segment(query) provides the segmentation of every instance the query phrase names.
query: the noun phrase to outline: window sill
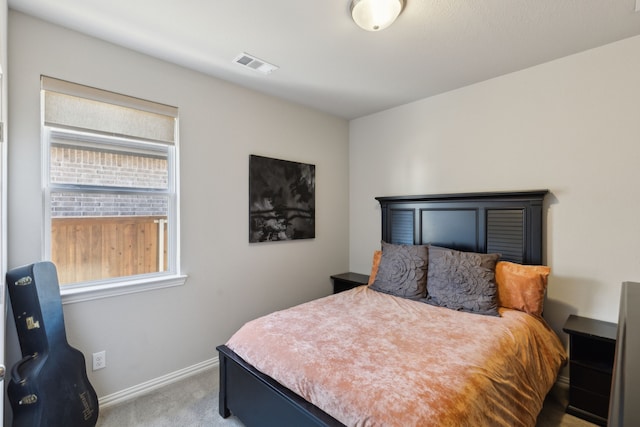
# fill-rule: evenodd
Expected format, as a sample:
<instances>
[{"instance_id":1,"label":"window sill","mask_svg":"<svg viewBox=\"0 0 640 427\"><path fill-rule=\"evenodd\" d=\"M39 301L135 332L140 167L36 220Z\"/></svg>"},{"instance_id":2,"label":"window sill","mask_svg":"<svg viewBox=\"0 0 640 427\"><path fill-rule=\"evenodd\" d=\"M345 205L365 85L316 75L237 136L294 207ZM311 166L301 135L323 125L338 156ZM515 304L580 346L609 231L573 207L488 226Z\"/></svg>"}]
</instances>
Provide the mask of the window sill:
<instances>
[{"instance_id":1,"label":"window sill","mask_svg":"<svg viewBox=\"0 0 640 427\"><path fill-rule=\"evenodd\" d=\"M133 279L125 282L98 284L72 288L61 288L61 294L62 304L68 304L93 300L141 292L158 289L183 285L186 281L188 276L184 275L169 276L139 279Z\"/></svg>"}]
</instances>

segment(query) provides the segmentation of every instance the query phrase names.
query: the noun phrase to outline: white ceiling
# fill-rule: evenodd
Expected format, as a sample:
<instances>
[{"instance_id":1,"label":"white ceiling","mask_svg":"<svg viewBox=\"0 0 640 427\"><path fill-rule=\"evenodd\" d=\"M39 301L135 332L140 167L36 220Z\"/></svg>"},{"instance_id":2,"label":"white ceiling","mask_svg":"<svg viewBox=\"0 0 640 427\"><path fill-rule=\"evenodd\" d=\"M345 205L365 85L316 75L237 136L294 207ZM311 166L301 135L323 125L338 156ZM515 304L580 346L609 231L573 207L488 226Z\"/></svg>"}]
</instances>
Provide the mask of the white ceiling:
<instances>
[{"instance_id":1,"label":"white ceiling","mask_svg":"<svg viewBox=\"0 0 640 427\"><path fill-rule=\"evenodd\" d=\"M640 34L640 0L407 0L404 11L392 26L380 32L368 32L356 27L349 14L349 0L8 0L10 8L231 82L349 119L358 117L515 71L625 38ZM235 64L232 60L243 51L281 67L267 76Z\"/></svg>"}]
</instances>

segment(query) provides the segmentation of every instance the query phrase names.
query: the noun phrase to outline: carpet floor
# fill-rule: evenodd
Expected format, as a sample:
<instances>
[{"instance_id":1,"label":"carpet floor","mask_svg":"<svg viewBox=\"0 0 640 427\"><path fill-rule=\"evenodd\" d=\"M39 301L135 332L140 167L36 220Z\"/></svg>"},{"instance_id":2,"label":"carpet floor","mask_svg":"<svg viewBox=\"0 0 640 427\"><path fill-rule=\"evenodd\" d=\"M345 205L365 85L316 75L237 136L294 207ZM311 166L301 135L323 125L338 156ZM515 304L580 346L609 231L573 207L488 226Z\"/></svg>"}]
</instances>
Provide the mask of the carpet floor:
<instances>
[{"instance_id":1,"label":"carpet floor","mask_svg":"<svg viewBox=\"0 0 640 427\"><path fill-rule=\"evenodd\" d=\"M224 420L218 413L218 368L213 368L197 375L174 383L138 398L100 410L100 414L97 427L233 427L243 427L242 423L234 416ZM567 387L557 386L549 394L539 417L536 427L594 427L595 425L563 412L567 401Z\"/></svg>"}]
</instances>

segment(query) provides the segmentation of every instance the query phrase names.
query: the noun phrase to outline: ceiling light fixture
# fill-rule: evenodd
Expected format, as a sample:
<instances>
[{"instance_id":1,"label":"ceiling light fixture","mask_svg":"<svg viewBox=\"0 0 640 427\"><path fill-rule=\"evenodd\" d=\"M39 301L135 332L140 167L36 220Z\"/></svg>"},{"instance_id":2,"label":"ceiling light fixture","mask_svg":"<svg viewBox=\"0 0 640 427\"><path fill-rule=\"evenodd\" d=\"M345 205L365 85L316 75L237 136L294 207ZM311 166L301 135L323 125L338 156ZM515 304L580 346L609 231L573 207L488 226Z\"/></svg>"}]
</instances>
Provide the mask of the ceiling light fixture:
<instances>
[{"instance_id":1,"label":"ceiling light fixture","mask_svg":"<svg viewBox=\"0 0 640 427\"><path fill-rule=\"evenodd\" d=\"M378 31L388 27L394 22L401 12L404 6L405 0L352 0L350 8L353 19L358 26L368 31Z\"/></svg>"}]
</instances>

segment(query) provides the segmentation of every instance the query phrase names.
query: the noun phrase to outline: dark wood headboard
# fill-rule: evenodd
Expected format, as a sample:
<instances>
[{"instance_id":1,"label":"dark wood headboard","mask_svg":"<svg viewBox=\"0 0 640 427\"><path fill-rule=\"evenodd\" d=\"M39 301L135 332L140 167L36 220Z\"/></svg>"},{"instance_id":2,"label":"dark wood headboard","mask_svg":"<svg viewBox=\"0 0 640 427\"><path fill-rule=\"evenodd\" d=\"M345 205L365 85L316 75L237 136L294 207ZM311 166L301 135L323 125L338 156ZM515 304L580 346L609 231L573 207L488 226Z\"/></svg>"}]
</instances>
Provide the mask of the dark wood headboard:
<instances>
[{"instance_id":1,"label":"dark wood headboard","mask_svg":"<svg viewBox=\"0 0 640 427\"><path fill-rule=\"evenodd\" d=\"M393 244L431 244L466 251L489 253L500 253L503 260L526 264L542 264L543 218L543 199L549 190L534 190L532 191L449 194L388 197L376 197L382 207L382 240Z\"/></svg>"}]
</instances>

